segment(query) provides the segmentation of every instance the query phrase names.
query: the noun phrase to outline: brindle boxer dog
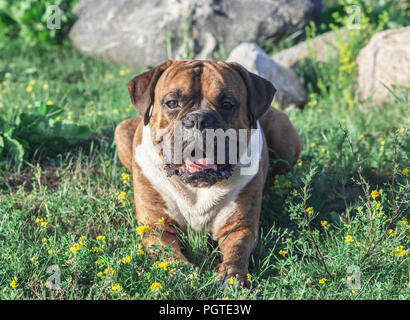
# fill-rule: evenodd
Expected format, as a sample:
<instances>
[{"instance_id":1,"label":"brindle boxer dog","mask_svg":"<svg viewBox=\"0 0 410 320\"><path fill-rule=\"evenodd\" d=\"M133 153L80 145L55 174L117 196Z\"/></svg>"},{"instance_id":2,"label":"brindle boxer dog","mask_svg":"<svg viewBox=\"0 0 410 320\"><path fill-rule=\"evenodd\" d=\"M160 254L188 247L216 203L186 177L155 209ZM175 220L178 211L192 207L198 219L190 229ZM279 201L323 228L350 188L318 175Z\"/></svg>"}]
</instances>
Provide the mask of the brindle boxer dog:
<instances>
[{"instance_id":1,"label":"brindle boxer dog","mask_svg":"<svg viewBox=\"0 0 410 320\"><path fill-rule=\"evenodd\" d=\"M148 249L154 245L162 244L171 248L174 258L189 264L181 251L175 226L184 231L188 224L196 231L207 230L218 243L222 256L222 261L217 267L222 280L228 277L235 277L247 286L248 260L257 240L263 189L268 172L269 157L292 159L292 165L297 159L301 150L300 138L285 113L270 107L276 90L270 82L248 71L239 64L219 61L186 60L182 61L168 61L132 79L128 85L131 100L140 116L120 122L115 131L115 141L122 164L132 173L135 205L138 223L149 225L151 232L143 238L144 244ZM209 154L194 159L189 157L175 161L164 153L164 148L158 148L164 140L164 132L174 137L177 125L181 128L182 149L197 138L199 133L205 135L208 129L237 132L245 130L247 148L236 152L238 163L214 163L214 158ZM245 172L245 167L240 161L246 151L247 159L256 164L256 170ZM155 236L152 231L156 229L160 218L164 218L161 237ZM273 173L288 169L282 162L273 168ZM226 154L230 153L231 144L222 148Z\"/></svg>"}]
</instances>

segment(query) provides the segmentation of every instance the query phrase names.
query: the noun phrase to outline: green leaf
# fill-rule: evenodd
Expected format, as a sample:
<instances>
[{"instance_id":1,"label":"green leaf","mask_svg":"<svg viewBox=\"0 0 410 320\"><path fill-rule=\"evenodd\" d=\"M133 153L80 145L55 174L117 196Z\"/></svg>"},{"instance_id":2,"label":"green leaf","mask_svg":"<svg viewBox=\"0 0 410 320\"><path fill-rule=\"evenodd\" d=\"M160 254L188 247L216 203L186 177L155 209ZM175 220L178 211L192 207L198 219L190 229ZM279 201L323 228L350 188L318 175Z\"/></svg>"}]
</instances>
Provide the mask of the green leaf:
<instances>
[{"instance_id":1,"label":"green leaf","mask_svg":"<svg viewBox=\"0 0 410 320\"><path fill-rule=\"evenodd\" d=\"M10 159L15 163L18 164L22 164L24 159L25 153L24 149L21 143L7 134L4 135L5 145L6 157Z\"/></svg>"}]
</instances>

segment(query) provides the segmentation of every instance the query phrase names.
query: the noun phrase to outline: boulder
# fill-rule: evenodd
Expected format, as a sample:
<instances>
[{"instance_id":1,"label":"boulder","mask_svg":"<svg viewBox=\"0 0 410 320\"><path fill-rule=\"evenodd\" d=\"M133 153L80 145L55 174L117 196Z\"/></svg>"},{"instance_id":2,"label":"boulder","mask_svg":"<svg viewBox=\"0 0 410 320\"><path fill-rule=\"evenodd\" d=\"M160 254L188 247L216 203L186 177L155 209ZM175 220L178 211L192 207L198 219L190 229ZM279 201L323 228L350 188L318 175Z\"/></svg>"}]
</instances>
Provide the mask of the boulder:
<instances>
[{"instance_id":1,"label":"boulder","mask_svg":"<svg viewBox=\"0 0 410 320\"><path fill-rule=\"evenodd\" d=\"M304 41L297 44L287 49L285 49L273 55L272 58L275 61L286 67L295 68L297 67L299 62L310 55L315 62L325 62L332 58L336 57L337 53L336 42L338 36L344 36L345 32L344 30L340 30L340 35L335 31L330 31L320 35L308 41Z\"/></svg>"},{"instance_id":2,"label":"boulder","mask_svg":"<svg viewBox=\"0 0 410 320\"><path fill-rule=\"evenodd\" d=\"M321 9L321 0L177 0L80 0L74 9L77 19L70 32L70 37L76 47L84 53L102 56L120 63L151 65L156 65L169 58L222 58L224 52L228 52L242 41L252 41L261 42L272 38L277 39L301 29L310 21L318 19Z\"/></svg>"},{"instance_id":3,"label":"boulder","mask_svg":"<svg viewBox=\"0 0 410 320\"><path fill-rule=\"evenodd\" d=\"M384 83L387 87L392 88L396 85L402 86L410 88L410 26L399 29L388 30L375 34L370 41L360 52L357 58L358 72L358 85L363 99L371 98L376 102L387 101L393 99L392 95L383 85Z\"/></svg>"},{"instance_id":4,"label":"boulder","mask_svg":"<svg viewBox=\"0 0 410 320\"><path fill-rule=\"evenodd\" d=\"M254 43L243 43L234 49L227 60L229 62L238 62L250 71L272 82L277 90L275 98L276 102L285 109L290 107L297 106L306 101L307 95L303 80L294 71L279 64L274 61L259 47Z\"/></svg>"}]
</instances>

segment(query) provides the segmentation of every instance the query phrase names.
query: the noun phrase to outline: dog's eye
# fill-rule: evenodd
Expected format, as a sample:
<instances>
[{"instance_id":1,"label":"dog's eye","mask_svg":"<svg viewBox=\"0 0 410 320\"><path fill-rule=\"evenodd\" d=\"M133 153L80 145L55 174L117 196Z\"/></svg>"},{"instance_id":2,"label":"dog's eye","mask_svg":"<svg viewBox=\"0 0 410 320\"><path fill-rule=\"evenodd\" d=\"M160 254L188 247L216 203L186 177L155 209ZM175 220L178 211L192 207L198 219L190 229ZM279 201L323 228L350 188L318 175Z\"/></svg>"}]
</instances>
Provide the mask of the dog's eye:
<instances>
[{"instance_id":1,"label":"dog's eye","mask_svg":"<svg viewBox=\"0 0 410 320\"><path fill-rule=\"evenodd\" d=\"M178 107L178 102L175 100L170 100L166 102L166 105L170 108L172 109Z\"/></svg>"},{"instance_id":2,"label":"dog's eye","mask_svg":"<svg viewBox=\"0 0 410 320\"><path fill-rule=\"evenodd\" d=\"M224 101L222 104L222 108L225 110L229 110L233 108L234 107L233 103L232 103L229 101Z\"/></svg>"}]
</instances>

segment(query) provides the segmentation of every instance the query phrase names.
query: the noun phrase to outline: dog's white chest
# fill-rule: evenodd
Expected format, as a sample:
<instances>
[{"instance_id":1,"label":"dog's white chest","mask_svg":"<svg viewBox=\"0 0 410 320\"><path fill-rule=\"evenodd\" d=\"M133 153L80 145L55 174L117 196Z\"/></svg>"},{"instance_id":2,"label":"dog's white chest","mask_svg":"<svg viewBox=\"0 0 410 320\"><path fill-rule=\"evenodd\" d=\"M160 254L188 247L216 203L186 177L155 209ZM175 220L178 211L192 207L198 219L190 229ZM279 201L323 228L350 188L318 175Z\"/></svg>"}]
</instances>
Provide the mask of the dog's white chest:
<instances>
[{"instance_id":1,"label":"dog's white chest","mask_svg":"<svg viewBox=\"0 0 410 320\"><path fill-rule=\"evenodd\" d=\"M209 231L213 235L224 225L226 221L236 210L236 199L241 190L250 182L257 172L250 175L242 175L238 164L230 178L208 188L195 188L181 182L177 176L167 177L164 167L164 161L157 153L151 139L150 129L149 125L143 127L143 135L141 144L135 148L134 157L136 164L141 168L142 172L155 189L162 197L167 207L166 213L183 227L188 224L196 231L200 231L204 230ZM257 135L259 150L252 155L258 159L252 159L259 164L262 148L262 138L260 130Z\"/></svg>"}]
</instances>

